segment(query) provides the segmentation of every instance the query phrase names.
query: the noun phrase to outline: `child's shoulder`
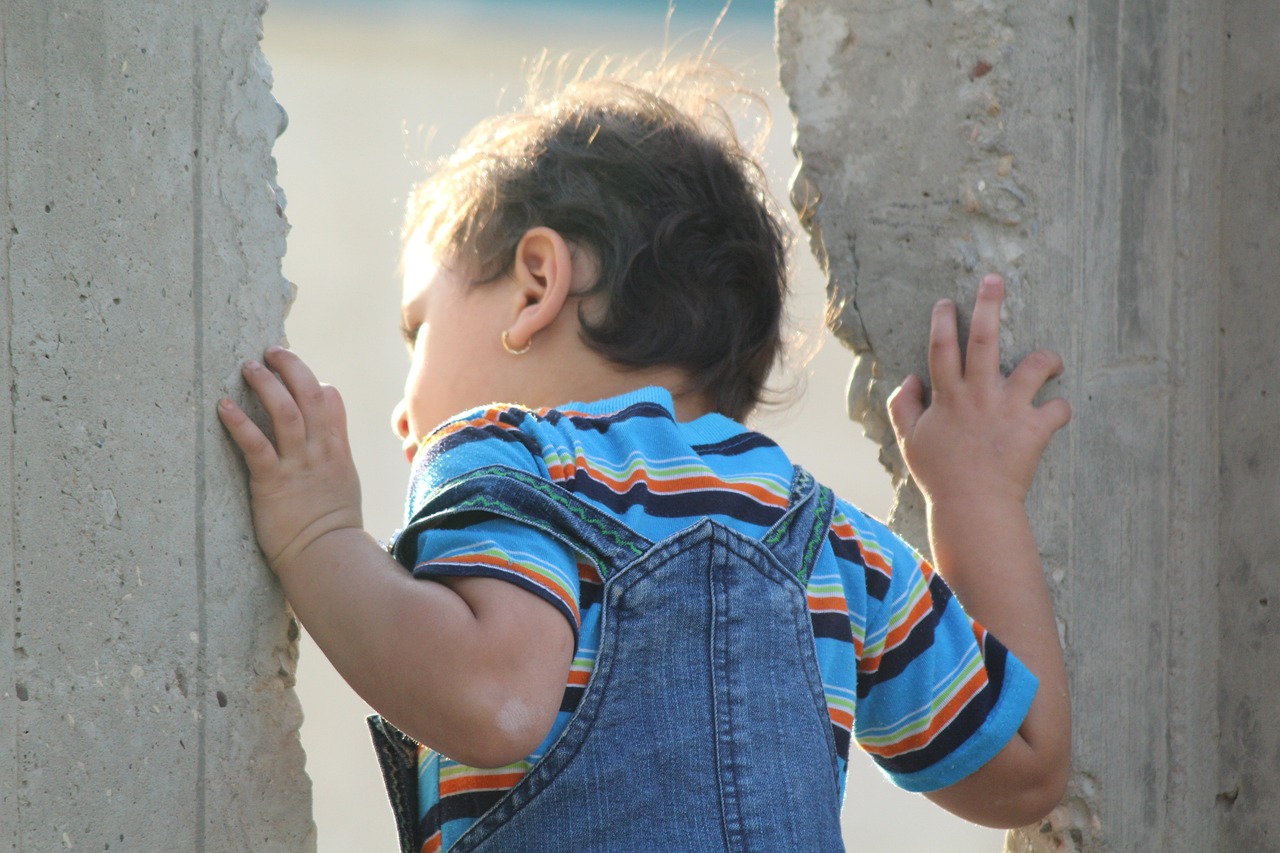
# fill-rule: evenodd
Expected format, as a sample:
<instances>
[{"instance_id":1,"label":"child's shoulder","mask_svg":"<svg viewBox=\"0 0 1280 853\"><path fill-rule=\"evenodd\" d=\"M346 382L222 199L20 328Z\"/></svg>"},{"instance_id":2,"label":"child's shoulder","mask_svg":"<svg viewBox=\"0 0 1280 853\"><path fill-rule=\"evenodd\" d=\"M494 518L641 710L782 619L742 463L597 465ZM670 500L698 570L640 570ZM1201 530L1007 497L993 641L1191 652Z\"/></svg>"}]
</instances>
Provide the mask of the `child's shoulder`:
<instances>
[{"instance_id":1,"label":"child's shoulder","mask_svg":"<svg viewBox=\"0 0 1280 853\"><path fill-rule=\"evenodd\" d=\"M585 444L593 450L602 445L641 444L673 421L670 395L662 388L647 388L624 396L586 402L573 402L552 408L533 409L519 404L496 403L464 411L440 424L425 437L414 459L414 490L434 489L455 478L488 466L503 465L556 480L558 470L573 463Z\"/></svg>"}]
</instances>

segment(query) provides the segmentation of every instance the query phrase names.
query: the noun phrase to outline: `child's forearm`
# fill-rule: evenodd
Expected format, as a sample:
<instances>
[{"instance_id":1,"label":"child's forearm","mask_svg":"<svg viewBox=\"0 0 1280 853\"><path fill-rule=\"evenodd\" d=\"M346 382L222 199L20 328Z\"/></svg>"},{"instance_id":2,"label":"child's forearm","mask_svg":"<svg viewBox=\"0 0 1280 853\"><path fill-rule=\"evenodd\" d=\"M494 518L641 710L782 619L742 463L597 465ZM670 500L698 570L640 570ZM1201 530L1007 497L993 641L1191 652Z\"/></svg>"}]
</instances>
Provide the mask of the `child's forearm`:
<instances>
[{"instance_id":1,"label":"child's forearm","mask_svg":"<svg viewBox=\"0 0 1280 853\"><path fill-rule=\"evenodd\" d=\"M1038 551L1024 508L1020 502L976 499L933 502L928 507L930 536L936 566L970 616L994 634L1040 681L1033 705L1018 734L1035 750L1044 750L1049 763L1065 767L1070 757L1070 708L1066 670L1057 631L1056 620Z\"/></svg>"},{"instance_id":2,"label":"child's forearm","mask_svg":"<svg viewBox=\"0 0 1280 853\"><path fill-rule=\"evenodd\" d=\"M1038 553L1022 502L981 498L931 502L928 509L930 535L936 566L968 613L1001 641L1038 679L1039 685L1031 706L1015 738L985 766L959 783L928 795L932 801L973 822L1007 829L1037 821L1059 801L1069 776L1071 748L1071 715L1065 666L1056 628L1056 621Z\"/></svg>"},{"instance_id":3,"label":"child's forearm","mask_svg":"<svg viewBox=\"0 0 1280 853\"><path fill-rule=\"evenodd\" d=\"M521 634L522 608L533 608L533 617L551 620L550 636L571 635L562 615L541 600L504 582L488 580L477 599L474 583L460 592L445 583L417 579L404 570L364 531L349 528L325 534L277 572L293 610L337 670L368 703L415 738L464 763L479 766L503 766L533 751L551 725L568 668L571 647L544 654L525 641L511 642ZM485 594L517 594L516 602L488 607ZM564 669L558 676L530 678L539 668ZM548 706L550 713L538 713L537 706ZM527 680L532 682L529 691L520 686ZM494 615L505 617L495 627Z\"/></svg>"}]
</instances>

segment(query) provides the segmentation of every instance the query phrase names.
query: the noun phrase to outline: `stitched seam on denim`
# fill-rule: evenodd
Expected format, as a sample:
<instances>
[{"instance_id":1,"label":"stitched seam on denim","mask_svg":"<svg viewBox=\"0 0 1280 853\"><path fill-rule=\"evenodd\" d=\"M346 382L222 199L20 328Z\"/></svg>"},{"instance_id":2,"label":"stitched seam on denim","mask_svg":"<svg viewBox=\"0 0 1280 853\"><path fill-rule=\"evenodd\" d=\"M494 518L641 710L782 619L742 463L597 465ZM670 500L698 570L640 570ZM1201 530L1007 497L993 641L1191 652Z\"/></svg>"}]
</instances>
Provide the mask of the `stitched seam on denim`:
<instances>
[{"instance_id":1,"label":"stitched seam on denim","mask_svg":"<svg viewBox=\"0 0 1280 853\"><path fill-rule=\"evenodd\" d=\"M716 584L715 562L716 548L723 534L714 527L708 554L706 573L710 601L712 608L709 624L712 632L709 642L712 654L712 707L715 753L715 773L720 805L720 826L726 850L734 850L734 842L742 835L731 831L727 808L731 799L737 801L736 778L725 779L726 757L732 772L733 759L731 755L732 747L732 717L727 685L721 686L720 679L727 679L727 652L721 652L722 637L718 626L723 618L721 588ZM722 692L726 694L724 703L720 701ZM727 603L727 595L722 598Z\"/></svg>"},{"instance_id":2,"label":"stitched seam on denim","mask_svg":"<svg viewBox=\"0 0 1280 853\"><path fill-rule=\"evenodd\" d=\"M773 528L767 532L761 541L770 546L775 546L786 537L800 512L798 506L803 499L803 494L812 483L812 477L803 469L797 466L795 472L789 496L789 509Z\"/></svg>"},{"instance_id":3,"label":"stitched seam on denim","mask_svg":"<svg viewBox=\"0 0 1280 853\"><path fill-rule=\"evenodd\" d=\"M828 508L831 494L828 489L822 488L817 496L818 504L814 510L814 517L809 539L804 549L800 569L797 573L797 577L802 584L806 584L814 566L816 559L817 550L825 539L830 523Z\"/></svg>"}]
</instances>

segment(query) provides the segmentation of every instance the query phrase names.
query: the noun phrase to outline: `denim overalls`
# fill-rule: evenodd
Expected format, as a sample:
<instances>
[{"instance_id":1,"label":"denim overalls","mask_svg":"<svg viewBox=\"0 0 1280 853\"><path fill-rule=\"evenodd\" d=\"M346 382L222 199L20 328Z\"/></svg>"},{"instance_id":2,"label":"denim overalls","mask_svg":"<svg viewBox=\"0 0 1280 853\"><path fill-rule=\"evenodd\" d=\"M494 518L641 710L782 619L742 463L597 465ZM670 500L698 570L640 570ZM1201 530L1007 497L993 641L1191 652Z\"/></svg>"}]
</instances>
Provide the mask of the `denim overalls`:
<instances>
[{"instance_id":1,"label":"denim overalls","mask_svg":"<svg viewBox=\"0 0 1280 853\"><path fill-rule=\"evenodd\" d=\"M418 512L392 548L402 565L413 566L418 534L428 527L464 525L468 513L498 514L537 527L595 561L605 584L599 655L584 696L559 739L521 782L465 832L451 851L650 853L654 851L840 851L841 844L836 754L816 656L805 583L826 540L834 503L832 494L797 467L787 512L759 542L708 519L654 544L616 519L550 482L510 468L485 468L449 485ZM376 716L370 722L400 832L402 851L418 853L416 743Z\"/></svg>"}]
</instances>

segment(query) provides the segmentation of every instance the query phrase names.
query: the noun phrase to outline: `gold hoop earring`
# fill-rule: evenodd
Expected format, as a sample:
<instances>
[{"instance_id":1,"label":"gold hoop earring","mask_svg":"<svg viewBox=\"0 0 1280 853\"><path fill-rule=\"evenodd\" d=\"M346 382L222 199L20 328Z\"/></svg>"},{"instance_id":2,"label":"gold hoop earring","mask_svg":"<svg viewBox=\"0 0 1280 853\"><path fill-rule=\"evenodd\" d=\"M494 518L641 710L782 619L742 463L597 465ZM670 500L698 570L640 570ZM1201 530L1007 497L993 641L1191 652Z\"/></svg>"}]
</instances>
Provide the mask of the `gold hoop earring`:
<instances>
[{"instance_id":1,"label":"gold hoop earring","mask_svg":"<svg viewBox=\"0 0 1280 853\"><path fill-rule=\"evenodd\" d=\"M508 353L517 356L522 355L528 352L532 345L532 337L522 349L514 349L509 342L508 330L504 330L501 335L501 342L504 349Z\"/></svg>"}]
</instances>

